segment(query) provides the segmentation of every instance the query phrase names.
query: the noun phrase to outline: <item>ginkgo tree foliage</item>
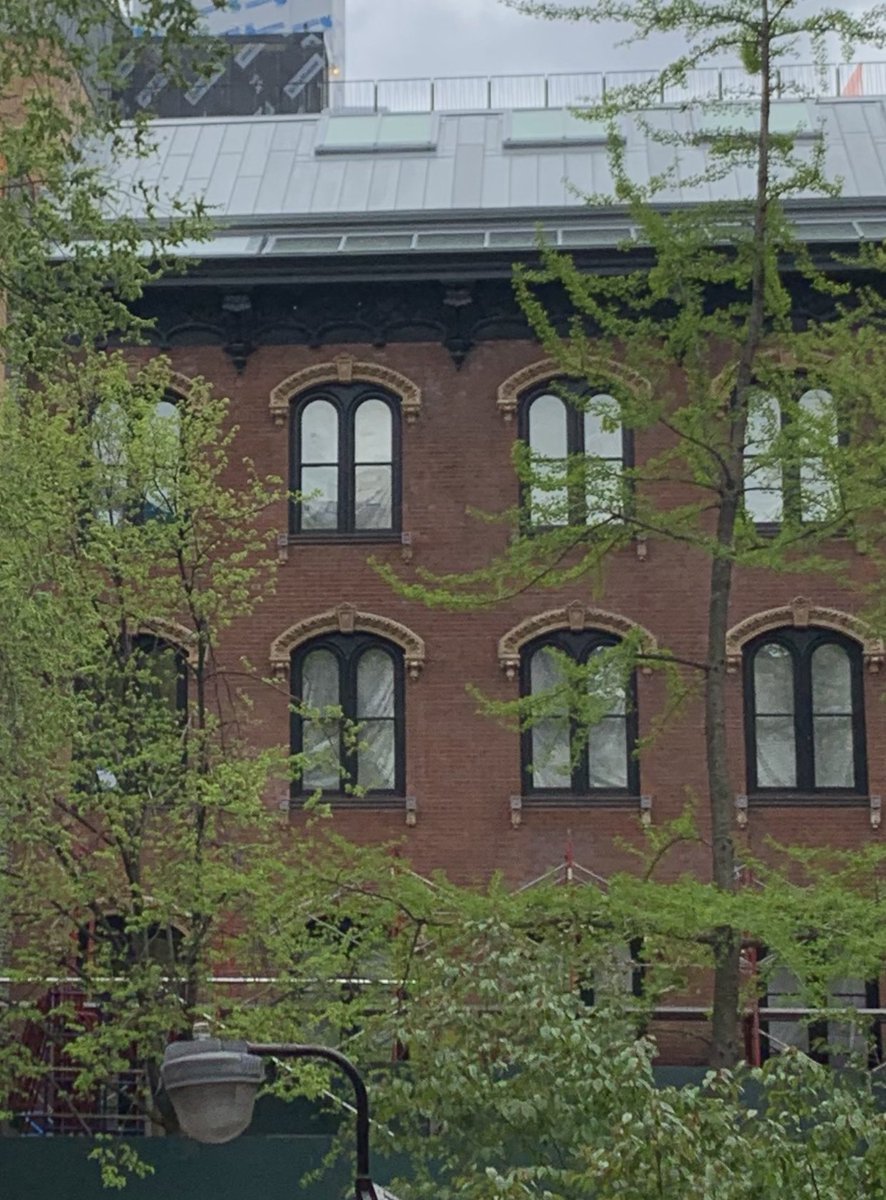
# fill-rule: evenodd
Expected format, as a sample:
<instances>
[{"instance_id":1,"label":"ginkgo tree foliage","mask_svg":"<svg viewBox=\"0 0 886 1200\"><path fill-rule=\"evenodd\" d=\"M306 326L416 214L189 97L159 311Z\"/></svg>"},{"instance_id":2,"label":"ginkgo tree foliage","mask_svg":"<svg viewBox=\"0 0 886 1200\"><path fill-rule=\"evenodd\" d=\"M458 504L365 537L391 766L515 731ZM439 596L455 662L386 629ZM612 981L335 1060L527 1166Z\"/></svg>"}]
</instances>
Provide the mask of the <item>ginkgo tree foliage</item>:
<instances>
[{"instance_id":1,"label":"ginkgo tree foliage","mask_svg":"<svg viewBox=\"0 0 886 1200\"><path fill-rule=\"evenodd\" d=\"M571 721L573 764L637 666L665 669L679 694L701 693L707 792L697 798L714 887L729 895L737 885L739 855L726 717L727 634L736 572L758 569L849 581L859 548L878 561L884 440L883 251L875 244L841 253L809 248L802 236L803 202L838 198L841 183L828 166L827 128L803 97L825 85L824 55L836 42L847 61L858 47L883 44L883 10L852 11L784 0L742 0L727 6L700 0L612 0L575 4L505 0L522 14L600 26L636 45L665 32L679 36L680 52L671 60L575 110L608 145L609 187L588 199L633 228L614 270L582 272L570 256L540 243L540 264L516 266L515 287L522 309L559 378L533 406L514 458L522 495L520 509L503 515L517 527L504 552L477 571L405 581L386 571L395 586L411 598L468 612L526 590L586 586L603 599L612 555L641 541L651 555L676 547L693 568L707 611L706 629L692 647L661 646L654 656L638 635L575 663L551 650L547 686L517 704L489 704L492 714L529 728ZM707 931L713 985L710 1063L722 1067L739 1059L740 929L728 921ZM743 80L724 96L702 68L721 65L725 54L743 64ZM635 454L630 461L608 449L621 428L633 439ZM531 423L541 402L566 415L560 433L540 410L537 433ZM568 753L556 742L553 770L569 772ZM812 75L791 69L806 57L817 63ZM532 737L537 757L544 759L545 737ZM637 161L659 168L638 179ZM640 140L648 153L631 153Z\"/></svg>"},{"instance_id":2,"label":"ginkgo tree foliage","mask_svg":"<svg viewBox=\"0 0 886 1200\"><path fill-rule=\"evenodd\" d=\"M120 1120L175 1127L159 1089L158 1067L166 1044L206 1011L260 1007L264 998L241 987L224 994L213 978L261 967L285 977L318 914L303 860L309 853L277 801L301 762L253 737L253 702L259 690L278 686L224 645L228 629L252 613L274 587L273 516L283 499L279 481L263 478L236 450L237 431L226 404L203 380L174 376L169 362L145 347L147 329L131 310L146 285L175 267L175 248L207 231L199 204L188 210L139 181L138 158L151 147L148 123L121 121L112 96L120 61L133 48L118 6L90 0L9 0L0 11L0 296L2 300L0 410L0 1029L0 1114L3 1120L53 1120L86 1132L99 1095L111 1095ZM193 36L198 13L188 0L161 0L143 7L142 24L173 74ZM125 184L110 184L100 164L124 152L134 167ZM282 927L290 934L275 960L267 949ZM125 188L139 192L136 221ZM40 1103L44 1086L55 1088L49 1105Z\"/></svg>"}]
</instances>

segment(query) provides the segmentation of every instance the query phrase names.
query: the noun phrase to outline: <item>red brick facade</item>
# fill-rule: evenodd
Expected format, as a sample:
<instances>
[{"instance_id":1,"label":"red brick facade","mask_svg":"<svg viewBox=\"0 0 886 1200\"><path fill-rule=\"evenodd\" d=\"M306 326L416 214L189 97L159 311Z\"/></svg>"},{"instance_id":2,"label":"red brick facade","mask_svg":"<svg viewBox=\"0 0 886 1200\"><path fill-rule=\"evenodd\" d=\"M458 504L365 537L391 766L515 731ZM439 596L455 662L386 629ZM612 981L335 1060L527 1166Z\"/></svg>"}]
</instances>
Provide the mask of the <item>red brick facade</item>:
<instances>
[{"instance_id":1,"label":"red brick facade","mask_svg":"<svg viewBox=\"0 0 886 1200\"><path fill-rule=\"evenodd\" d=\"M366 561L369 554L396 566L408 581L419 567L442 572L478 567L505 544L507 526L478 522L467 508L496 512L517 502L517 486L510 455L517 428L497 406L498 387L511 374L543 356L535 343L503 340L476 345L459 370L441 344L260 347L239 375L221 347L187 346L171 352L175 368L185 376L203 375L231 399L231 417L239 428L236 449L263 473L289 478L289 428L276 423L269 408L270 392L293 373L345 354L399 371L421 389L421 410L414 422L403 422L403 531L411 536L409 551L396 540L367 545L328 540L307 545L293 541L279 572L277 590L230 633L229 653L266 665L273 640L295 623L345 604L405 624L426 643L426 663L418 678L408 680L406 694L407 794L417 802L417 823L407 828L405 808L375 808L371 799L334 815L336 829L357 840L402 840L405 852L421 873L440 867L458 881L482 880L498 869L515 885L526 883L561 862L570 839L577 863L603 876L629 865L629 856L616 842L639 837L639 806L634 803L541 809L524 806L518 828L512 823L511 797L521 794L519 736L479 714L465 684L472 682L492 698L514 697L519 684L507 678L498 660L498 640L522 620L577 600L647 627L662 646L690 659L698 655L706 624L707 563L693 551L658 542L614 554L602 585L587 580L559 594L536 589L494 609L465 614L429 610L395 595ZM705 780L701 704L688 704L641 758L641 792L652 799L652 821L670 819L695 797L704 823ZM850 805L751 806L746 832L751 848L760 854L769 835L782 842L858 846L877 836L866 799ZM732 624L805 595L816 605L849 612L858 610L861 598L832 577L808 577L744 571L736 577ZM878 661L865 670L869 791L876 796L886 790L886 743ZM283 694L262 686L255 695L261 737L271 744L288 741L288 708ZM735 793L745 792L741 671L730 675L730 742ZM657 673L638 677L639 732L646 735L664 700L664 682ZM706 867L703 851L677 848L663 864L663 877ZM834 550L846 563L846 576L864 579L866 562L847 541ZM267 519L281 534L288 528L284 502ZM635 446L638 459L658 448L643 434Z\"/></svg>"}]
</instances>

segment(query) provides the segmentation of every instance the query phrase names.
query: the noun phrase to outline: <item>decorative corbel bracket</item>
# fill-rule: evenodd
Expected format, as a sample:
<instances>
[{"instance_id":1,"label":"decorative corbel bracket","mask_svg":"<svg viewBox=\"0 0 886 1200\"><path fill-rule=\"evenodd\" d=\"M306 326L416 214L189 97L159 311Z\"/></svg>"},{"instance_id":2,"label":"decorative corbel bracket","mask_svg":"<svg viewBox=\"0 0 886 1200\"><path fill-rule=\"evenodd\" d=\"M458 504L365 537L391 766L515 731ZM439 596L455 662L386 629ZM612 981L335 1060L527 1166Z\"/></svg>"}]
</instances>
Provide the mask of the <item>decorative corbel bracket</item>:
<instances>
[{"instance_id":1,"label":"decorative corbel bracket","mask_svg":"<svg viewBox=\"0 0 886 1200\"><path fill-rule=\"evenodd\" d=\"M407 796L405 800L405 822L408 827L414 827L417 823L417 799L413 796Z\"/></svg>"},{"instance_id":2,"label":"decorative corbel bracket","mask_svg":"<svg viewBox=\"0 0 886 1200\"><path fill-rule=\"evenodd\" d=\"M652 817L653 797L650 795L641 795L639 805L641 826L648 827L652 825Z\"/></svg>"},{"instance_id":3,"label":"decorative corbel bracket","mask_svg":"<svg viewBox=\"0 0 886 1200\"><path fill-rule=\"evenodd\" d=\"M743 794L738 794L735 798L736 819L738 827L742 829L746 828L748 824L748 816L749 808L747 795Z\"/></svg>"},{"instance_id":4,"label":"decorative corbel bracket","mask_svg":"<svg viewBox=\"0 0 886 1200\"><path fill-rule=\"evenodd\" d=\"M510 798L510 815L512 828L517 829L521 827L522 823L522 796L513 794Z\"/></svg>"},{"instance_id":5,"label":"decorative corbel bracket","mask_svg":"<svg viewBox=\"0 0 886 1200\"><path fill-rule=\"evenodd\" d=\"M249 357L255 349L253 338L253 309L251 297L244 293L228 293L223 296L221 306L224 319L225 338L224 351L231 359L237 371L243 372Z\"/></svg>"},{"instance_id":6,"label":"decorative corbel bracket","mask_svg":"<svg viewBox=\"0 0 886 1200\"><path fill-rule=\"evenodd\" d=\"M880 795L870 795L870 824L872 829L876 830L881 827L882 815L882 799Z\"/></svg>"}]
</instances>

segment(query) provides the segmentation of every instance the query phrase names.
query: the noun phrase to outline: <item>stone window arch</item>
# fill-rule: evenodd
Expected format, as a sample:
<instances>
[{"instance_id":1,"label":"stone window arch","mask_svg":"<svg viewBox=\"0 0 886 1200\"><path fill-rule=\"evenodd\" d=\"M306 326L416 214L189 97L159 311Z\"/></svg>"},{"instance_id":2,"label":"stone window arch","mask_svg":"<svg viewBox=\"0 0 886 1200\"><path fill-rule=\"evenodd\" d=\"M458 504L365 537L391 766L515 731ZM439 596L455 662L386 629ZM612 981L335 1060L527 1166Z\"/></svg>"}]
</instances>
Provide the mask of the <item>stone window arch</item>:
<instances>
[{"instance_id":1,"label":"stone window arch","mask_svg":"<svg viewBox=\"0 0 886 1200\"><path fill-rule=\"evenodd\" d=\"M295 623L277 637L271 645L270 654L271 670L277 678L284 678L288 672L292 654L300 645L326 634L343 634L368 633L392 643L403 651L405 668L409 678L418 679L426 660L425 641L405 625L390 618L359 610L351 604L343 603L336 608Z\"/></svg>"},{"instance_id":2,"label":"stone window arch","mask_svg":"<svg viewBox=\"0 0 886 1200\"><path fill-rule=\"evenodd\" d=\"M726 634L727 667L731 674L739 671L745 646L762 634L784 628L804 629L812 626L837 633L860 644L865 665L869 671L879 671L886 655L883 639L876 635L869 625L859 617L835 608L819 605L803 597L796 597L787 604L750 615L732 627Z\"/></svg>"},{"instance_id":3,"label":"stone window arch","mask_svg":"<svg viewBox=\"0 0 886 1200\"><path fill-rule=\"evenodd\" d=\"M499 385L497 396L497 406L505 422L512 422L518 410L521 398L527 391L552 379L559 377L569 380L579 380L592 376L596 379L607 380L640 398L649 398L652 394L652 384L637 372L613 359L591 355L582 361L580 373L573 373L563 368L563 363L549 357L535 362L512 374Z\"/></svg>"},{"instance_id":4,"label":"stone window arch","mask_svg":"<svg viewBox=\"0 0 886 1200\"><path fill-rule=\"evenodd\" d=\"M275 386L270 393L270 411L276 425L285 425L288 420L292 400L302 393L323 384L349 384L355 382L374 384L388 391L399 399L401 410L407 424L413 424L421 411L422 391L412 380L392 368L371 362L354 360L353 356L344 354L322 363L315 364L292 374Z\"/></svg>"},{"instance_id":5,"label":"stone window arch","mask_svg":"<svg viewBox=\"0 0 886 1200\"><path fill-rule=\"evenodd\" d=\"M563 630L577 632L596 630L620 639L639 630L641 634L643 649L650 653L657 651L657 641L650 631L625 617L591 606L577 599L563 607L529 617L507 632L499 641L498 654L500 666L509 679L516 679L519 674L522 648L540 637Z\"/></svg>"}]
</instances>

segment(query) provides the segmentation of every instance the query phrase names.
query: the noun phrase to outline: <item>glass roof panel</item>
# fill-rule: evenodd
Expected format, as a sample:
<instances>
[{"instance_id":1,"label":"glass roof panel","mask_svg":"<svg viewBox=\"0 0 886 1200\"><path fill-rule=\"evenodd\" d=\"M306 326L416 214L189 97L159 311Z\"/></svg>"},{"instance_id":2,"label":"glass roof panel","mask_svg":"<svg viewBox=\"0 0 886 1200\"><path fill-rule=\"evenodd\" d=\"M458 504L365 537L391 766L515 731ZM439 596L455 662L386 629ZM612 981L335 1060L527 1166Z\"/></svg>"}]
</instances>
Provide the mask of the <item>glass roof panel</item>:
<instances>
[{"instance_id":1,"label":"glass roof panel","mask_svg":"<svg viewBox=\"0 0 886 1200\"><path fill-rule=\"evenodd\" d=\"M436 143L434 117L432 113L373 113L354 115L329 115L322 138L315 150L320 153L372 151L390 149L433 149Z\"/></svg>"},{"instance_id":2,"label":"glass roof panel","mask_svg":"<svg viewBox=\"0 0 886 1200\"><path fill-rule=\"evenodd\" d=\"M601 143L607 139L606 126L601 122L578 117L566 109L522 109L513 111L510 117L510 129L505 140L505 145L520 146L559 145L565 142Z\"/></svg>"},{"instance_id":3,"label":"glass roof panel","mask_svg":"<svg viewBox=\"0 0 886 1200\"><path fill-rule=\"evenodd\" d=\"M756 133L759 127L759 108L754 102L749 104L719 105L707 110L696 110L696 125L699 133L703 135L721 134ZM799 101L774 101L770 111L770 131L777 134L797 133L800 137L814 132L807 103Z\"/></svg>"}]
</instances>

